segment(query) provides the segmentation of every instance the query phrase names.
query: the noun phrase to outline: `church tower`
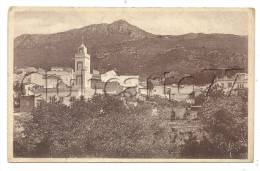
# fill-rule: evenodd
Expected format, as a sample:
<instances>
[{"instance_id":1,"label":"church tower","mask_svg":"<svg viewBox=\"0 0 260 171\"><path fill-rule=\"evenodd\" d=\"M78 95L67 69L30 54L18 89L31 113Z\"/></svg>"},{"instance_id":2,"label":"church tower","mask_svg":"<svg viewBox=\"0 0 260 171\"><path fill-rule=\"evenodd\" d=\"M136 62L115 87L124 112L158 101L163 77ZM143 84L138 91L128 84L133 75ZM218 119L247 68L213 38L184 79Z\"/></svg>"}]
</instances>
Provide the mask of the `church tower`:
<instances>
[{"instance_id":1,"label":"church tower","mask_svg":"<svg viewBox=\"0 0 260 171\"><path fill-rule=\"evenodd\" d=\"M87 49L82 40L82 43L77 50L76 54L75 55L75 82L77 87L81 89L82 95L84 95L86 89L90 89L91 87L91 81L90 64L90 56L87 51Z\"/></svg>"}]
</instances>

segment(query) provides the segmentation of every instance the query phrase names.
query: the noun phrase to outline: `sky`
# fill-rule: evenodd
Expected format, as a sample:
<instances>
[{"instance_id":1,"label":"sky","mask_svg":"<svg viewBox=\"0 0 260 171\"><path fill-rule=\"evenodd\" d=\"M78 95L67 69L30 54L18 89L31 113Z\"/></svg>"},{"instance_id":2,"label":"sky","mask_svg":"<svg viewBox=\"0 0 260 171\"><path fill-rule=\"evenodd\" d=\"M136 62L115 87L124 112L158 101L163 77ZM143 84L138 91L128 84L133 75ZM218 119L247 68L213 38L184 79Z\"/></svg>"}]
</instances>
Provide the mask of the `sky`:
<instances>
[{"instance_id":1,"label":"sky","mask_svg":"<svg viewBox=\"0 0 260 171\"><path fill-rule=\"evenodd\" d=\"M198 9L168 8L55 8L15 8L11 10L12 17L14 24L14 36L16 37L22 34L46 34L60 32L93 24L106 23L111 23L117 20L122 19L146 31L154 34L169 35L177 35L189 33L221 33L241 35L248 35L248 10L230 9L216 9L206 10L202 8Z\"/></svg>"}]
</instances>

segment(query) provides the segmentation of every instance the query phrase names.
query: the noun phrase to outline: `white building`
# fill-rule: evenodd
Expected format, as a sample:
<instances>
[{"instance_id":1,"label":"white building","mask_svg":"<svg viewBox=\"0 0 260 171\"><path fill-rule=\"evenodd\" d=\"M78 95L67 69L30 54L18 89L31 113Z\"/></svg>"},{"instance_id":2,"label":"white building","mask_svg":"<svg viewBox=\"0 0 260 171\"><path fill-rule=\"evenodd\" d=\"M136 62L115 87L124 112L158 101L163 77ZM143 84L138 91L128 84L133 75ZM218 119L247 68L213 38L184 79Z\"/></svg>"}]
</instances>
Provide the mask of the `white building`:
<instances>
[{"instance_id":1,"label":"white building","mask_svg":"<svg viewBox=\"0 0 260 171\"><path fill-rule=\"evenodd\" d=\"M138 87L139 83L139 76L137 75L117 75L117 73L113 70L111 70L103 74L101 74L101 81L104 82L118 82L121 86L126 88L131 87Z\"/></svg>"},{"instance_id":2,"label":"white building","mask_svg":"<svg viewBox=\"0 0 260 171\"><path fill-rule=\"evenodd\" d=\"M249 88L248 87L248 74L246 73L236 73L236 74L230 77L229 77L226 75L225 75L222 77L217 77L215 81L215 84L219 85L223 90L224 92L228 92L232 89L233 92L235 92Z\"/></svg>"}]
</instances>

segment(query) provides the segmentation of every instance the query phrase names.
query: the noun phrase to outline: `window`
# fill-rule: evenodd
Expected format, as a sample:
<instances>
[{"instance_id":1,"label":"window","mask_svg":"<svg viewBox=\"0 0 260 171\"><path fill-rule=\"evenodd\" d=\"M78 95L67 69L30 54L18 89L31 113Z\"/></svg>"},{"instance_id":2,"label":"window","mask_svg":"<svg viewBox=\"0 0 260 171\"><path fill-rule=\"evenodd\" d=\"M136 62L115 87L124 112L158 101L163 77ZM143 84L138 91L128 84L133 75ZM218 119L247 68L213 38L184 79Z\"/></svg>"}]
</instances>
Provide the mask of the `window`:
<instances>
[{"instance_id":1,"label":"window","mask_svg":"<svg viewBox=\"0 0 260 171\"><path fill-rule=\"evenodd\" d=\"M79 49L79 53L82 54L83 54L84 50L82 47L80 48Z\"/></svg>"},{"instance_id":2,"label":"window","mask_svg":"<svg viewBox=\"0 0 260 171\"><path fill-rule=\"evenodd\" d=\"M228 85L228 87L232 87L233 83L232 85L232 82L229 82Z\"/></svg>"},{"instance_id":3,"label":"window","mask_svg":"<svg viewBox=\"0 0 260 171\"><path fill-rule=\"evenodd\" d=\"M77 75L79 76L76 76L76 83L77 85L81 85L82 79L81 80L81 75Z\"/></svg>"},{"instance_id":4,"label":"window","mask_svg":"<svg viewBox=\"0 0 260 171\"><path fill-rule=\"evenodd\" d=\"M238 88L242 89L243 87L244 89L244 85L242 84L238 84Z\"/></svg>"},{"instance_id":5,"label":"window","mask_svg":"<svg viewBox=\"0 0 260 171\"><path fill-rule=\"evenodd\" d=\"M77 70L80 71L83 69L83 62L82 61L78 61L77 64Z\"/></svg>"}]
</instances>

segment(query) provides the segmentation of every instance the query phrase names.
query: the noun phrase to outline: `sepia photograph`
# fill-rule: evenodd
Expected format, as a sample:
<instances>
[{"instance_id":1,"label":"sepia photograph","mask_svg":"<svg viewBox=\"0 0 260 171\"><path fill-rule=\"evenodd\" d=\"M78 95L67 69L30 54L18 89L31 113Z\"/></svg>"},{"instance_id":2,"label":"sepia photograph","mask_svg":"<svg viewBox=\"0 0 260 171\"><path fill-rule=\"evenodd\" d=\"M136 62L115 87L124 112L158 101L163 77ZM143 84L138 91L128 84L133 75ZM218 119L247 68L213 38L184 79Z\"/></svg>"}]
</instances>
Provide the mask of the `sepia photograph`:
<instances>
[{"instance_id":1,"label":"sepia photograph","mask_svg":"<svg viewBox=\"0 0 260 171\"><path fill-rule=\"evenodd\" d=\"M10 7L8 19L8 162L15 162L253 162L254 84L254 10L249 8L83 8L25 7Z\"/></svg>"}]
</instances>

